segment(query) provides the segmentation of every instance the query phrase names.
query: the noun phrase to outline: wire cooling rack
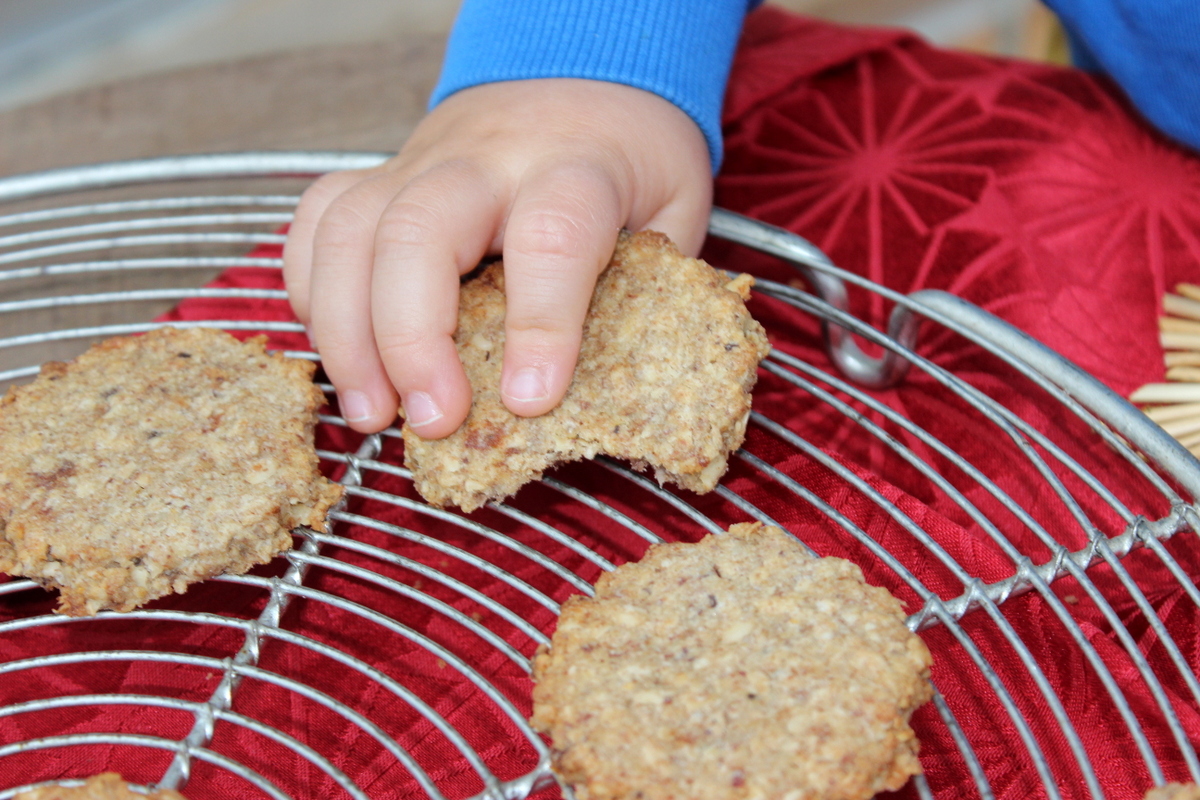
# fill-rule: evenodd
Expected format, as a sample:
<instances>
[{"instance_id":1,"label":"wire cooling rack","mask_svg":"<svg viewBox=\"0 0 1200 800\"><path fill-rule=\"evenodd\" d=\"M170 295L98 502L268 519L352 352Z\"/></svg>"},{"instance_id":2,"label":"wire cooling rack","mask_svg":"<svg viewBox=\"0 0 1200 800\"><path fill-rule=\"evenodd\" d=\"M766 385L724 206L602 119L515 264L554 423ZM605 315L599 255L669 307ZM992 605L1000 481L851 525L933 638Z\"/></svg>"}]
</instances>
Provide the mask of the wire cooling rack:
<instances>
[{"instance_id":1,"label":"wire cooling rack","mask_svg":"<svg viewBox=\"0 0 1200 800\"><path fill-rule=\"evenodd\" d=\"M909 622L934 653L934 701L915 716L925 771L905 789L919 796L1132 797L1168 780L1200 780L1191 727L1200 713L1195 644L1200 594L1193 583L1200 463L1131 406L1051 351L968 303L936 291L903 296L838 269L798 236L717 210L711 235L775 257L793 280L759 279L756 290L775 349L763 366L747 441L716 494L704 498L665 489L609 460L569 467L470 517L426 507L412 491L394 430L363 438L332 413L323 416L318 445L324 466L348 488L330 534L304 533L284 560L250 575L220 578L130 614L71 620L52 615L49 595L22 578L0 584L0 800L36 783L117 768L138 785L178 788L189 796L514 798L557 793L546 743L528 726L530 660L568 594L589 592L596 576L662 538L696 537L748 518L783 524L818 552L847 555L909 604ZM375 165L383 155L344 153L249 153L127 162L0 179L0 386L31 380L43 360L74 355L99 338L148 330L156 313L187 300L283 301L278 289L194 288L227 266L279 269L278 257L246 254L278 243L305 181L328 170ZM855 293L872 295L892 308L887 335L850 313ZM182 322L295 336L301 327L285 320L218 319ZM991 380L961 375L935 358L939 346L977 353ZM940 398L937 413L908 414L909 390ZM982 443L962 439L963 427L988 431ZM1002 385L1011 408L988 395ZM1114 729L1097 738L1097 719ZM996 477L995 463L1018 465ZM317 359L300 347L289 356Z\"/></svg>"}]
</instances>

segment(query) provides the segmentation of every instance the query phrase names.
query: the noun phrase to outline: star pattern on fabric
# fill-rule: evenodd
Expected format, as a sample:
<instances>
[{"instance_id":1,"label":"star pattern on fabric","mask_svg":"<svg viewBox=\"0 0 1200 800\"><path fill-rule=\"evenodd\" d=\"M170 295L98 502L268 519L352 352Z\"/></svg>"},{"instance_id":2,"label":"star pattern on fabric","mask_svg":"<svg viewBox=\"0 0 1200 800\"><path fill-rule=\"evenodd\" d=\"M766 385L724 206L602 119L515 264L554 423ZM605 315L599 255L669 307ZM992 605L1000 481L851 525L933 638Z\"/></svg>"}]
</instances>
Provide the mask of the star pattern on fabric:
<instances>
[{"instance_id":1,"label":"star pattern on fabric","mask_svg":"<svg viewBox=\"0 0 1200 800\"><path fill-rule=\"evenodd\" d=\"M836 264L904 293L935 286L972 300L1052 345L1122 391L1154 379L1155 336L1144 318L1115 331L1111 315L1103 311L1117 295L1153 304L1181 269L1200 274L1200 241L1196 201L1200 196L1200 171L1193 156L1148 129L1101 83L1083 74L1032 64L999 64L965 54L952 70L937 62L936 52L919 45L870 54L843 68L815 76L731 128L727 166L718 183L718 202L802 234L823 249ZM1127 339L1132 332L1142 337L1145 368L1115 372L1097 354L1104 344ZM855 311L879 327L885 322L886 302L869 295ZM1130 271L1129 263L1143 264L1145 272Z\"/></svg>"},{"instance_id":2,"label":"star pattern on fabric","mask_svg":"<svg viewBox=\"0 0 1200 800\"><path fill-rule=\"evenodd\" d=\"M936 50L910 39L869 44L851 61L787 83L748 76L749 85L775 86L770 97L736 98L744 112L727 121L727 160L717 183L716 204L793 231L819 246L841 267L902 294L933 287L963 297L1042 340L1121 393L1162 375L1157 329L1158 297L1176 281L1200 279L1200 161L1146 126L1108 83L1079 71ZM920 476L859 421L876 424L984 513L1035 565L1053 559L1052 546L1085 549L1090 532L1039 474L1045 461L1105 534L1119 533L1125 523L1038 446L1024 450L930 376L915 372L899 387L866 393L900 416L936 433L942 443L993 480L1012 502L1032 512L1040 532L1007 523L1003 504L934 447L855 399L848 415L770 376L756 390L756 408L897 495L902 507L945 520L940 541L971 574L1003 577L1018 568L944 491ZM925 324L916 351L1043 430L1085 468L1120 484L1111 452L1079 421L1006 365L955 333ZM1128 754L1133 743L1088 663L1073 646L1041 597L1020 604L1031 616L1017 627L1062 696L1087 698L1067 708L1095 763L1120 760L1121 778L1100 781L1117 796L1135 796L1145 777ZM1013 745L1016 731L990 701L975 706L969 675L936 669L953 708L966 719L992 789L999 798L1037 795L1040 780ZM895 553L903 551L903 534L875 516L825 470L794 459L780 465ZM1124 648L1112 639L1102 613L1085 605L1074 612L1144 721L1159 719ZM815 319L791 319L771 301L761 300L755 309L777 333L774 346L835 375ZM773 260L715 241L707 255L782 282L797 284L797 276ZM953 744L931 735L930 781L938 796L957 796L962 770L936 756L955 753ZM851 311L877 329L885 329L892 304L875 293L851 287ZM1084 780L1078 764L1051 748L1052 769L1068 786ZM1014 655L994 639L978 643L991 663L1013 664ZM1142 613L1110 585L1118 613L1135 629ZM1151 585L1161 577L1161 565L1131 558L1129 567ZM957 584L933 570L922 577L942 597L952 596ZM1038 720L1045 702L1021 690L1017 700ZM781 512L798 530L811 523L811 508ZM1012 668L1012 686L1029 688L1029 675ZM796 25L794 49L803 50L806 33ZM1189 642L1186 619L1171 630ZM771 66L747 59L747 71ZM1035 733L1055 741L1053 727ZM776 51L775 69L788 58Z\"/></svg>"},{"instance_id":3,"label":"star pattern on fabric","mask_svg":"<svg viewBox=\"0 0 1200 800\"><path fill-rule=\"evenodd\" d=\"M842 267L903 293L930 287L950 290L1048 341L1115 387L1143 379L1159 361L1154 327L1157 295L1176 280L1200 280L1200 161L1148 129L1104 83L1075 71L937 50L901 33L844 28L808 21L766 7L752 15L731 88L727 162L717 185L717 204L796 231L820 246ZM1055 545L1079 551L1090 535L1012 441L927 375L869 396L926 429L989 474L1044 530L1034 532L936 449L834 387L831 392L851 407L850 416L773 375L763 374L755 390L754 409L796 431L829 459L822 462L752 423L744 446L867 534L862 541L763 474L738 461L723 483L823 553L859 562L868 581L891 589L915 613L924 601L893 564L942 600L958 597L973 579L991 583L1015 575L1017 562L972 516L857 424L863 418L904 444L1015 540L1030 564L1046 563ZM971 612L956 634L945 625L920 632L935 654L934 679L945 705L925 705L914 717L928 786L938 798L1046 796L1039 774L990 678L1005 688L1031 726L1063 798L1083 796L1082 772L1031 673L988 612ZM412 640L361 633L360 621L340 606L298 600L289 610L289 628L324 645L343 646L413 691L456 728L502 781L528 774L540 757L516 724L530 710L528 674L499 648L480 658L483 639L405 594L389 594L349 572L317 569L306 585L418 629L470 665L516 706L515 720L456 668ZM344 562L380 572L479 621L527 658L538 642L493 612L503 607L539 631L549 631L555 613L522 591L531 586L560 602L575 590L505 543L433 521L415 509L362 494L330 544ZM1008 599L1000 611L1063 704L1110 798L1136 800L1152 782L1116 703L1045 597L1032 593ZM1051 586L1143 724L1169 781L1187 778L1187 767L1127 645L1113 637L1114 618L1131 630L1133 650L1159 666L1170 661L1161 638L1114 570L1102 565L1089 572L1108 609L1068 577ZM378 719L450 798L484 791L476 773L431 720L362 674L348 679L318 652L271 642L262 667L283 674L302 674L319 688ZM250 678L234 710L327 745L333 761L374 798L421 794L419 780L371 737L332 710ZM1046 410L1044 396L1024 393L1003 364L948 331L925 326L917 352L1044 428L1060 428L1074 455L1123 490L1109 449L1087 430ZM59 672L47 667L23 671L9 685L13 702L97 691L174 694L202 702L220 678L215 669L120 659ZM121 650L131 641L216 658L232 657L242 643L241 628L203 625L181 642L174 621L105 619L97 627L51 625L42 637L4 638L4 661L86 647ZM1186 679L1200 659L1199 612L1189 593L1147 549L1122 560L1182 652L1183 663L1158 670L1186 735L1200 742L1200 711ZM687 511L742 521L748 510L717 493L682 497L681 508L650 501L601 469L574 465L564 478L630 519L669 536L697 538L705 531ZM635 560L648 543L602 512L535 484L519 499L564 534L614 563ZM51 719L11 713L0 728L12 740L100 730L188 733L193 715L117 704ZM293 796L328 796L336 782L305 758L248 730L222 724L217 748L235 760L258 765ZM126 748L102 744L82 751L53 748L9 755L7 784L113 768L147 779L163 770ZM829 370L814 317L758 296L753 307L778 349ZM285 301L199 299L183 303L165 320L293 321ZM164 608L211 609L253 620L265 601L258 588L211 581L162 603ZM514 519L486 509L487 525L591 582L601 569L564 543L552 543ZM790 283L798 276L770 259L718 244L710 244L710 261ZM6 613L14 619L47 615L54 599L37 592L10 593ZM215 286L280 288L278 270L231 269ZM1195 537L1178 536L1164 544L1187 577L1200 576ZM512 582L420 545L417 533L507 571ZM318 448L355 453L363 437L336 426L321 425ZM882 328L890 303L852 288L852 310ZM366 479L365 489L415 500L410 482L382 472ZM240 778L198 761L196 783L245 793ZM489 609L425 574L430 570L473 586L498 604ZM937 543L937 553L866 492L882 496ZM274 333L277 346L307 349L303 333ZM377 457L400 464L399 445L391 439ZM408 561L379 565L365 546ZM1105 533L1120 527L1121 518L1094 514ZM1094 512L1078 479L1061 479ZM979 763L979 775L965 765L962 739Z\"/></svg>"}]
</instances>

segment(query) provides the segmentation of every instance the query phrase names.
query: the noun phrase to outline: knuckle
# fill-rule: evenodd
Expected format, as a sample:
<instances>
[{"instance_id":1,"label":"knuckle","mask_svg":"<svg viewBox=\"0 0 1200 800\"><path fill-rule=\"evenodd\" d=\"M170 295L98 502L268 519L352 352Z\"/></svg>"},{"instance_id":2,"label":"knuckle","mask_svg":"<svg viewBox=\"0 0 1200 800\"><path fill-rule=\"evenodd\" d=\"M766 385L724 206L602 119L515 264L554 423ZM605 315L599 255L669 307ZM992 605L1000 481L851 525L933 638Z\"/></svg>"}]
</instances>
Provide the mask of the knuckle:
<instances>
[{"instance_id":1,"label":"knuckle","mask_svg":"<svg viewBox=\"0 0 1200 800\"><path fill-rule=\"evenodd\" d=\"M316 179L301 193L300 205L308 205L336 197L342 190L342 182L332 174L326 174Z\"/></svg>"},{"instance_id":2,"label":"knuckle","mask_svg":"<svg viewBox=\"0 0 1200 800\"><path fill-rule=\"evenodd\" d=\"M520 338L529 344L537 343L545 345L549 345L567 337L567 326L563 320L555 319L548 317L531 317L518 320L513 320L508 327L507 335L516 338Z\"/></svg>"},{"instance_id":3,"label":"knuckle","mask_svg":"<svg viewBox=\"0 0 1200 800\"><path fill-rule=\"evenodd\" d=\"M433 209L419 203L404 201L399 201L391 204L384 212L376 232L376 242L378 247L392 249L426 248L438 241L439 217Z\"/></svg>"},{"instance_id":4,"label":"knuckle","mask_svg":"<svg viewBox=\"0 0 1200 800\"><path fill-rule=\"evenodd\" d=\"M356 173L348 172L333 172L319 177L310 184L302 193L298 205L300 209L317 208L325 208L357 183L360 179Z\"/></svg>"},{"instance_id":5,"label":"knuckle","mask_svg":"<svg viewBox=\"0 0 1200 800\"><path fill-rule=\"evenodd\" d=\"M542 349L556 349L579 339L582 329L582 320L577 321L567 314L563 308L551 305L526 307L518 314L510 314L506 323L506 337L520 341L520 347Z\"/></svg>"},{"instance_id":6,"label":"knuckle","mask_svg":"<svg viewBox=\"0 0 1200 800\"><path fill-rule=\"evenodd\" d=\"M513 247L520 253L529 257L559 259L572 256L582 242L586 241L586 223L576 215L559 210L541 210L524 215L519 223Z\"/></svg>"},{"instance_id":7,"label":"knuckle","mask_svg":"<svg viewBox=\"0 0 1200 800\"><path fill-rule=\"evenodd\" d=\"M388 363L400 363L410 359L410 355L426 350L433 336L428 330L416 325L395 325L384 331L376 331L376 345L381 357Z\"/></svg>"},{"instance_id":8,"label":"knuckle","mask_svg":"<svg viewBox=\"0 0 1200 800\"><path fill-rule=\"evenodd\" d=\"M337 245L360 240L363 236L372 234L375 222L369 218L364 208L352 201L338 200L332 203L322 216L317 228L316 239L317 245Z\"/></svg>"}]
</instances>

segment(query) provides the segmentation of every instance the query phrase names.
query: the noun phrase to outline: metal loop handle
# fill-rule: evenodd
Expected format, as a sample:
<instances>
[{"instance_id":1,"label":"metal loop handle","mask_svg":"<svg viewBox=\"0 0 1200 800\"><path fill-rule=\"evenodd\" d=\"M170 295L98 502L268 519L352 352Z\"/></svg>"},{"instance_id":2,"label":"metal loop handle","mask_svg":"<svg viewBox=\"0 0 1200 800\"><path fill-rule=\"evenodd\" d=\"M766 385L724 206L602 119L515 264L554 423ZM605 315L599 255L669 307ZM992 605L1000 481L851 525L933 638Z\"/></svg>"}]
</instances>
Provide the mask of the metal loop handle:
<instances>
[{"instance_id":1,"label":"metal loop handle","mask_svg":"<svg viewBox=\"0 0 1200 800\"><path fill-rule=\"evenodd\" d=\"M807 240L791 232L724 209L714 208L709 223L710 234L771 254L795 266L816 294L836 309L849 313L846 284L829 270L837 269L823 251ZM850 331L840 325L823 319L821 323L827 352L832 361L847 378L866 388L881 389L895 385L906 375L911 363L897 352L886 350L880 358L868 356L854 340ZM911 349L915 342L920 320L904 305L896 305L889 318L888 335L907 349Z\"/></svg>"}]
</instances>

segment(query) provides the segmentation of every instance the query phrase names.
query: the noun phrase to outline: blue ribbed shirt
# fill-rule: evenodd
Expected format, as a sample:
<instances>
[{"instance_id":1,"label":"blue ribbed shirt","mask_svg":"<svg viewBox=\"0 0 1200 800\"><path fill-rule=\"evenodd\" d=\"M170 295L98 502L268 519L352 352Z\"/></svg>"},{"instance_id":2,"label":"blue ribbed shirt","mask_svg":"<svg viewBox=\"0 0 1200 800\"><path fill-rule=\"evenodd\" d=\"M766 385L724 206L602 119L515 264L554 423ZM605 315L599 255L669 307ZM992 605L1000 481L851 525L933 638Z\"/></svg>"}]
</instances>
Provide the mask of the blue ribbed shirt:
<instances>
[{"instance_id":1,"label":"blue ribbed shirt","mask_svg":"<svg viewBox=\"0 0 1200 800\"><path fill-rule=\"evenodd\" d=\"M430 101L430 108L455 91L483 83L534 78L571 77L611 81L650 91L675 104L695 121L707 140L714 173L723 157L720 116L725 87L745 13L762 0L465 0L448 42L442 74ZM1149 120L1168 135L1200 149L1200 0L1046 0L1063 22L1080 67L1108 73Z\"/></svg>"},{"instance_id":2,"label":"blue ribbed shirt","mask_svg":"<svg viewBox=\"0 0 1200 800\"><path fill-rule=\"evenodd\" d=\"M465 0L449 39L442 74L431 99L431 107L455 91L483 83L534 78L571 77L610 81L649 91L675 104L696 122L706 138L714 171L721 161L722 147L720 117L724 91L744 16L750 6L746 0Z\"/></svg>"},{"instance_id":3,"label":"blue ribbed shirt","mask_svg":"<svg viewBox=\"0 0 1200 800\"><path fill-rule=\"evenodd\" d=\"M1200 3L1195 0L1045 0L1059 16L1068 35L1075 64L1086 70L1105 73L1119 85L1148 120L1166 134L1200 150Z\"/></svg>"}]
</instances>

